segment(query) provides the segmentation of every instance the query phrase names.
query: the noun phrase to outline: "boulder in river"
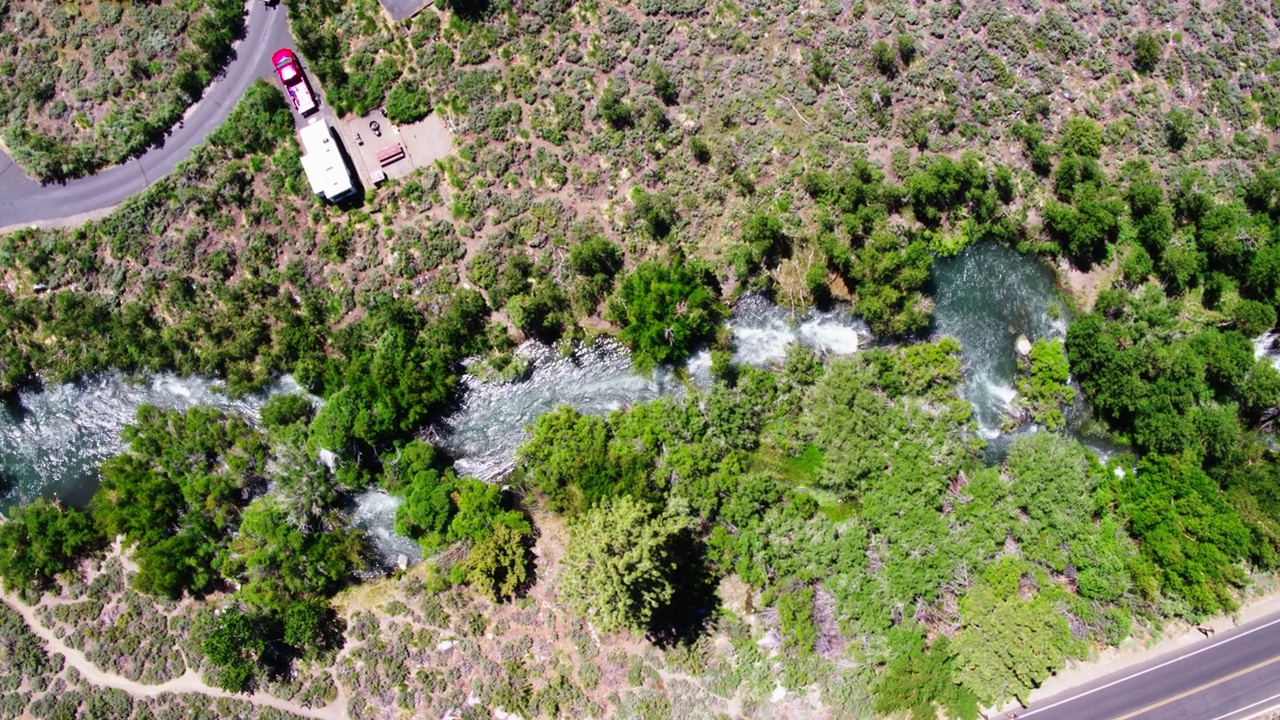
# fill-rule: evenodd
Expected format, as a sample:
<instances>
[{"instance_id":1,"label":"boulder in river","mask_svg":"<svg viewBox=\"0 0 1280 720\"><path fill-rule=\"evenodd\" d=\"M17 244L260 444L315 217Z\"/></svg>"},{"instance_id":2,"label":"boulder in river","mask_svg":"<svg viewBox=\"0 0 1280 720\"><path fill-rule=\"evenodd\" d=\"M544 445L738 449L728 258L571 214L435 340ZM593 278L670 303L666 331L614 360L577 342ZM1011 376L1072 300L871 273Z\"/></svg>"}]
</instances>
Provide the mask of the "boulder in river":
<instances>
[{"instance_id":1,"label":"boulder in river","mask_svg":"<svg viewBox=\"0 0 1280 720\"><path fill-rule=\"evenodd\" d=\"M1020 356L1028 356L1032 348L1031 342L1025 334L1019 334L1015 341L1015 349Z\"/></svg>"}]
</instances>

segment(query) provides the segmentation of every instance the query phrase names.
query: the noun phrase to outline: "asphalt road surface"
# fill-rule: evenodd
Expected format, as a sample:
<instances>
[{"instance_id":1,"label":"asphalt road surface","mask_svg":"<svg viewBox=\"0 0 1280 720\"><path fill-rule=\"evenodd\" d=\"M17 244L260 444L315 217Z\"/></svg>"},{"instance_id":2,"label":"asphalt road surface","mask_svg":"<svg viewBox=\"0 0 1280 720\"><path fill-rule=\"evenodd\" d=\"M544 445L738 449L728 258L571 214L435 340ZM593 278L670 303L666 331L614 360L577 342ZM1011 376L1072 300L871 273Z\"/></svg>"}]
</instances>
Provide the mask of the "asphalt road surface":
<instances>
[{"instance_id":1,"label":"asphalt road surface","mask_svg":"<svg viewBox=\"0 0 1280 720\"><path fill-rule=\"evenodd\" d=\"M278 48L293 46L283 3L268 7L254 0L246 20L246 36L233 47L233 56L221 75L210 84L201 100L188 111L182 124L171 129L161 146L154 147L141 156L91 176L62 183L43 184L27 176L7 155L0 153L0 227L55 220L115 206L169 172L224 121L249 86L255 79L275 77L269 56Z\"/></svg>"},{"instance_id":2,"label":"asphalt road surface","mask_svg":"<svg viewBox=\"0 0 1280 720\"><path fill-rule=\"evenodd\" d=\"M1034 703L1031 708L1018 713L1019 720L1245 720L1264 710L1280 704L1280 615L1272 615L1244 626L1216 633L1210 640L1091 683L1058 696Z\"/></svg>"}]
</instances>

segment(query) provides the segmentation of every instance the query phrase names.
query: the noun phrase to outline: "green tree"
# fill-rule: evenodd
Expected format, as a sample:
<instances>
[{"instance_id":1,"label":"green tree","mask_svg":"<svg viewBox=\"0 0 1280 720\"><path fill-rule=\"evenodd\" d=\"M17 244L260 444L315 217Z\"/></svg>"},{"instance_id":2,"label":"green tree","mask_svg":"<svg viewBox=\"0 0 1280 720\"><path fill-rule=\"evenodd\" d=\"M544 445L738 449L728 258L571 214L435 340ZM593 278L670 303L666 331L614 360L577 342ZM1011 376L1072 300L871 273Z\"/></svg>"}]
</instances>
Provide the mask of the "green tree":
<instances>
[{"instance_id":1,"label":"green tree","mask_svg":"<svg viewBox=\"0 0 1280 720\"><path fill-rule=\"evenodd\" d=\"M436 550L446 542L446 534L456 509L452 496L457 486L457 480L451 468L442 474L431 468L424 468L414 472L411 479L400 490L406 500L396 511L396 532L418 541L424 551Z\"/></svg>"},{"instance_id":2,"label":"green tree","mask_svg":"<svg viewBox=\"0 0 1280 720\"><path fill-rule=\"evenodd\" d=\"M904 66L909 66L914 59L917 53L917 48L914 39L909 35L905 34L901 34L896 37L896 42L898 55Z\"/></svg>"},{"instance_id":3,"label":"green tree","mask_svg":"<svg viewBox=\"0 0 1280 720\"><path fill-rule=\"evenodd\" d=\"M897 69L896 57L893 49L889 43L883 39L875 42L871 49L871 55L872 63L876 70L886 77L891 78L895 77L897 73Z\"/></svg>"},{"instance_id":4,"label":"green tree","mask_svg":"<svg viewBox=\"0 0 1280 720\"><path fill-rule=\"evenodd\" d=\"M671 106L679 103L679 89L677 85L670 77L666 69L661 65L655 62L650 65L650 74L654 92L664 105Z\"/></svg>"},{"instance_id":5,"label":"green tree","mask_svg":"<svg viewBox=\"0 0 1280 720\"><path fill-rule=\"evenodd\" d=\"M692 524L682 503L675 501L667 509L659 511L647 504L623 496L611 501L606 501L589 510L570 526L570 542L564 558L561 594L568 606L584 615L604 632L645 629L655 614L669 603L674 595L679 568L674 564L675 545Z\"/></svg>"},{"instance_id":6,"label":"green tree","mask_svg":"<svg viewBox=\"0 0 1280 720\"><path fill-rule=\"evenodd\" d=\"M264 404L259 414L262 425L270 429L309 423L314 415L315 407L304 394L295 394L274 395Z\"/></svg>"},{"instance_id":7,"label":"green tree","mask_svg":"<svg viewBox=\"0 0 1280 720\"><path fill-rule=\"evenodd\" d=\"M461 360L485 349L485 326L489 311L483 297L474 290L460 290L452 294L443 312L429 318L406 299L387 300L374 305L365 319L342 335L338 344L344 358L332 362L328 397L312 423L312 436L322 447L351 458L373 447L384 447L418 429L446 400L455 384Z\"/></svg>"},{"instance_id":8,"label":"green tree","mask_svg":"<svg viewBox=\"0 0 1280 720\"><path fill-rule=\"evenodd\" d=\"M458 483L458 488L453 495L456 507L456 512L450 522L447 538L450 542L464 540L473 543L484 540L499 526L509 527L525 535L531 534L532 528L520 511L503 509L504 492L501 487L469 478L462 478Z\"/></svg>"},{"instance_id":9,"label":"green tree","mask_svg":"<svg viewBox=\"0 0 1280 720\"><path fill-rule=\"evenodd\" d=\"M291 602L280 614L284 643L306 658L315 659L339 649L342 639L343 622L339 619L327 600L314 599Z\"/></svg>"},{"instance_id":10,"label":"green tree","mask_svg":"<svg viewBox=\"0 0 1280 720\"><path fill-rule=\"evenodd\" d=\"M1176 108L1169 111L1165 120L1165 132L1166 140L1170 148L1176 151L1181 150L1191 138L1194 131L1194 125L1191 115L1183 109Z\"/></svg>"},{"instance_id":11,"label":"green tree","mask_svg":"<svg viewBox=\"0 0 1280 720\"><path fill-rule=\"evenodd\" d=\"M714 278L706 267L697 262L678 257L671 263L644 262L623 280L616 296L609 302L608 318L621 326L619 337L632 351L635 364L642 371L650 371L661 363L683 360L698 344L711 338L725 312Z\"/></svg>"},{"instance_id":12,"label":"green tree","mask_svg":"<svg viewBox=\"0 0 1280 720\"><path fill-rule=\"evenodd\" d=\"M480 594L496 599L514 598L528 580L530 563L528 544L528 534L503 523L494 527L493 531L470 550L467 557L468 580Z\"/></svg>"},{"instance_id":13,"label":"green tree","mask_svg":"<svg viewBox=\"0 0 1280 720\"><path fill-rule=\"evenodd\" d=\"M1144 74L1152 72L1156 67L1160 59L1162 50L1160 42L1153 34L1145 32L1140 32L1135 37L1133 45L1133 62L1135 69Z\"/></svg>"},{"instance_id":14,"label":"green tree","mask_svg":"<svg viewBox=\"0 0 1280 720\"><path fill-rule=\"evenodd\" d=\"M979 717L977 697L955 675L955 666L950 639L944 635L939 636L929 648L925 646L923 629L912 622L889 629L887 640L890 650L889 659L882 674L877 678L872 686L876 712L891 716L909 711L912 720L936 720L938 707L945 708L948 716L965 720L975 720Z\"/></svg>"},{"instance_id":15,"label":"green tree","mask_svg":"<svg viewBox=\"0 0 1280 720\"><path fill-rule=\"evenodd\" d=\"M176 599L181 597L185 590L198 595L211 589L219 577L216 566L218 552L217 533L197 522L188 519L177 534L162 539L154 543L138 546L133 556L140 569L133 579L133 586L141 592Z\"/></svg>"},{"instance_id":16,"label":"green tree","mask_svg":"<svg viewBox=\"0 0 1280 720\"><path fill-rule=\"evenodd\" d=\"M742 227L742 243L733 249L734 266L736 275L744 280L759 271L761 267L775 262L789 251L788 239L777 216L770 213L758 213L748 218Z\"/></svg>"},{"instance_id":17,"label":"green tree","mask_svg":"<svg viewBox=\"0 0 1280 720\"><path fill-rule=\"evenodd\" d=\"M314 533L305 532L289 521L289 513L280 499L268 496L255 501L245 510L237 538L231 544L231 551L222 571L227 577L236 579L241 587L240 596L253 606L279 612L284 610L293 602L332 595L350 576L352 572L363 568L364 543L362 533L336 525Z\"/></svg>"},{"instance_id":18,"label":"green tree","mask_svg":"<svg viewBox=\"0 0 1280 720\"><path fill-rule=\"evenodd\" d=\"M776 604L780 626L786 645L799 659L812 655L818 636L818 629L813 617L814 589L809 587L802 587L781 594Z\"/></svg>"},{"instance_id":19,"label":"green tree","mask_svg":"<svg viewBox=\"0 0 1280 720\"><path fill-rule=\"evenodd\" d=\"M1054 432L1065 425L1065 409L1074 401L1075 391L1069 384L1069 366L1061 340L1038 340L1032 347L1029 357L1030 375L1017 381L1017 388L1021 396L1020 401L1026 408L1032 421L1044 425L1047 430Z\"/></svg>"},{"instance_id":20,"label":"green tree","mask_svg":"<svg viewBox=\"0 0 1280 720\"><path fill-rule=\"evenodd\" d=\"M102 464L102 483L90 503L94 523L109 540L123 534L127 544L136 544L135 556L140 570L135 580L140 590L177 597L185 590L195 593L207 592L219 576L216 563L221 545L238 525L247 487L266 471L268 451L265 437L241 418L228 416L212 408L196 407L182 413L143 405L138 409L135 424L126 427L122 434L130 448Z\"/></svg>"},{"instance_id":21,"label":"green tree","mask_svg":"<svg viewBox=\"0 0 1280 720\"><path fill-rule=\"evenodd\" d=\"M1243 571L1238 562L1249 554L1251 534L1238 515L1226 502L1215 483L1200 469L1199 464L1185 457L1172 457L1149 454L1142 459L1135 473L1129 473L1115 481L1117 515L1127 519L1130 534L1139 542L1146 569L1138 573L1154 579L1154 585L1168 595L1186 601L1193 613L1202 614L1235 609L1233 589L1245 581Z\"/></svg>"},{"instance_id":22,"label":"green tree","mask_svg":"<svg viewBox=\"0 0 1280 720\"><path fill-rule=\"evenodd\" d=\"M630 127L634 121L633 109L630 104L625 101L626 92L611 80L606 86L600 98L598 107L600 116L608 126L615 130L621 130Z\"/></svg>"},{"instance_id":23,"label":"green tree","mask_svg":"<svg viewBox=\"0 0 1280 720\"><path fill-rule=\"evenodd\" d=\"M587 277L602 275L613 276L621 270L623 261L622 251L616 244L605 238L598 236L592 236L569 248L570 267L576 274Z\"/></svg>"},{"instance_id":24,"label":"green tree","mask_svg":"<svg viewBox=\"0 0 1280 720\"><path fill-rule=\"evenodd\" d=\"M260 657L266 648L264 618L246 613L236 606L217 615L203 643L202 649L209 661L218 670L213 675L213 685L230 692L249 692L252 688L252 683L258 672Z\"/></svg>"},{"instance_id":25,"label":"green tree","mask_svg":"<svg viewBox=\"0 0 1280 720\"><path fill-rule=\"evenodd\" d=\"M535 283L530 291L511 297L507 303L506 310L514 325L529 336L547 343L555 342L572 322L569 299L560 285L553 280L547 279Z\"/></svg>"},{"instance_id":26,"label":"green tree","mask_svg":"<svg viewBox=\"0 0 1280 720\"><path fill-rule=\"evenodd\" d=\"M617 475L609 457L609 428L604 418L585 416L567 405L538 418L531 429L530 438L521 445L517 453L518 466L523 469L527 481L535 488L546 495L550 507L558 512L577 514L613 494Z\"/></svg>"},{"instance_id":27,"label":"green tree","mask_svg":"<svg viewBox=\"0 0 1280 720\"><path fill-rule=\"evenodd\" d=\"M1109 248L1119 234L1121 217L1124 210L1124 202L1113 193L1109 187L1101 187L1091 182L1081 182L1072 188L1072 206L1052 200L1048 201L1044 210L1045 225L1051 235L1060 245L1064 254L1079 266L1088 267L1104 258Z\"/></svg>"},{"instance_id":28,"label":"green tree","mask_svg":"<svg viewBox=\"0 0 1280 720\"><path fill-rule=\"evenodd\" d=\"M51 585L56 575L74 568L77 560L101 546L100 536L96 533L87 516L74 508L65 508L42 499L38 499L14 510L8 520L0 524L0 576L8 590L43 590Z\"/></svg>"},{"instance_id":29,"label":"green tree","mask_svg":"<svg viewBox=\"0 0 1280 720\"><path fill-rule=\"evenodd\" d=\"M401 80L391 90L387 96L385 108L387 118L392 122L398 124L407 124L416 122L426 117L431 111L432 107L430 98L425 88L416 86L405 80Z\"/></svg>"},{"instance_id":30,"label":"green tree","mask_svg":"<svg viewBox=\"0 0 1280 720\"><path fill-rule=\"evenodd\" d=\"M1232 309L1231 316L1237 330L1242 334L1248 337L1254 337L1262 334L1276 326L1277 320L1277 311L1272 305L1249 299L1242 299L1237 302Z\"/></svg>"},{"instance_id":31,"label":"green tree","mask_svg":"<svg viewBox=\"0 0 1280 720\"><path fill-rule=\"evenodd\" d=\"M675 204L668 194L662 193L647 193L643 188L636 186L632 194L634 206L633 217L640 222L650 238L654 240L664 240L670 236L678 220L677 210Z\"/></svg>"},{"instance_id":32,"label":"green tree","mask_svg":"<svg viewBox=\"0 0 1280 720\"><path fill-rule=\"evenodd\" d=\"M1106 475L1094 456L1075 440L1048 432L1017 436L1010 445L1006 466L1012 485L1012 499L1027 519L1014 530L1027 558L1046 565L1058 572L1064 571L1069 561L1069 553L1075 542L1094 533L1092 506L1087 500Z\"/></svg>"},{"instance_id":33,"label":"green tree","mask_svg":"<svg viewBox=\"0 0 1280 720\"><path fill-rule=\"evenodd\" d=\"M1006 555L987 569L982 580L960 602L962 630L953 640L958 678L985 704L999 704L1009 697L1016 697L1025 704L1029 693L1080 649L1080 642L1074 638L1063 614L1041 595L1025 601L1019 594L1020 579L1028 569L1026 563Z\"/></svg>"},{"instance_id":34,"label":"green tree","mask_svg":"<svg viewBox=\"0 0 1280 720\"><path fill-rule=\"evenodd\" d=\"M1103 142L1103 132L1101 126L1095 121L1089 118L1077 115L1067 119L1063 124L1061 130L1061 146L1064 153L1069 153L1091 158L1096 158L1100 157Z\"/></svg>"}]
</instances>

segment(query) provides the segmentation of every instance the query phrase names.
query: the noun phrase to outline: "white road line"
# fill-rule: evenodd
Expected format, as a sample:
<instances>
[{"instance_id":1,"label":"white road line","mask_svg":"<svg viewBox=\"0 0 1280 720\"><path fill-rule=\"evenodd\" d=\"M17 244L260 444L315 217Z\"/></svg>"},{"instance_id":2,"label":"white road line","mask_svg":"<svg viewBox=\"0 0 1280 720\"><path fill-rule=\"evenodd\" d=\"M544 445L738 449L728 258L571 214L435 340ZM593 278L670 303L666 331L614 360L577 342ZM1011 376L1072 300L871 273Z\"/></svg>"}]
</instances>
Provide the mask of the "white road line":
<instances>
[{"instance_id":1,"label":"white road line","mask_svg":"<svg viewBox=\"0 0 1280 720\"><path fill-rule=\"evenodd\" d=\"M1181 661L1207 651L1215 649L1234 641L1275 625L1280 624L1280 617L1264 624L1194 651L1092 689L1087 691L1045 706L1027 710L1019 715L1020 718L1027 718L1038 712L1042 712L1080 699Z\"/></svg>"},{"instance_id":2,"label":"white road line","mask_svg":"<svg viewBox=\"0 0 1280 720\"><path fill-rule=\"evenodd\" d=\"M1271 705L1253 714L1246 717L1238 718L1235 720L1254 720L1259 717L1280 707L1275 701L1280 700L1280 693L1220 716L1211 720L1226 720L1237 714L1254 708L1265 703L1272 703Z\"/></svg>"}]
</instances>

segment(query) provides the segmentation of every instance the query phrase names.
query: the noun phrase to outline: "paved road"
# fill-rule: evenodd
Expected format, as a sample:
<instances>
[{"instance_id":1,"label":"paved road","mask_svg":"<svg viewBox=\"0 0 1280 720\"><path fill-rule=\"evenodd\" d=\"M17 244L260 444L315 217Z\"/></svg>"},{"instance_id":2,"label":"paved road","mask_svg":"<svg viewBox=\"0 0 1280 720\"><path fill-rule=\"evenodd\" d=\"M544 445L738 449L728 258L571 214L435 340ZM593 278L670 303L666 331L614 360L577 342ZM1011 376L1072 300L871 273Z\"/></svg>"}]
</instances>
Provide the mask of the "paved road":
<instances>
[{"instance_id":1,"label":"paved road","mask_svg":"<svg viewBox=\"0 0 1280 720\"><path fill-rule=\"evenodd\" d=\"M202 100L188 111L182 126L173 128L162 146L153 148L140 157L94 175L60 184L52 183L45 185L26 176L7 155L0 153L0 227L54 220L113 207L169 172L224 121L250 84L259 77L273 77L270 56L277 49L293 45L283 4L267 7L257 0L252 0L246 24L246 37L233 48L233 57L222 75L207 88Z\"/></svg>"},{"instance_id":2,"label":"paved road","mask_svg":"<svg viewBox=\"0 0 1280 720\"><path fill-rule=\"evenodd\" d=\"M1202 643L1040 702L1019 713L1020 720L1243 720L1280 703L1280 615L1272 615L1241 627L1219 632L1207 643Z\"/></svg>"}]
</instances>

